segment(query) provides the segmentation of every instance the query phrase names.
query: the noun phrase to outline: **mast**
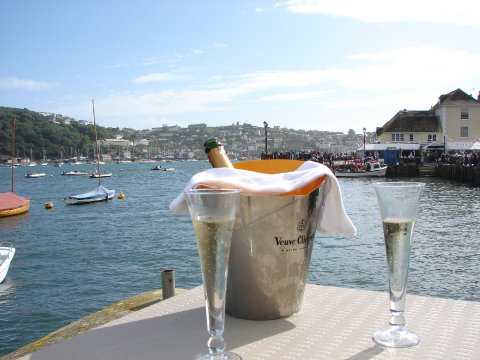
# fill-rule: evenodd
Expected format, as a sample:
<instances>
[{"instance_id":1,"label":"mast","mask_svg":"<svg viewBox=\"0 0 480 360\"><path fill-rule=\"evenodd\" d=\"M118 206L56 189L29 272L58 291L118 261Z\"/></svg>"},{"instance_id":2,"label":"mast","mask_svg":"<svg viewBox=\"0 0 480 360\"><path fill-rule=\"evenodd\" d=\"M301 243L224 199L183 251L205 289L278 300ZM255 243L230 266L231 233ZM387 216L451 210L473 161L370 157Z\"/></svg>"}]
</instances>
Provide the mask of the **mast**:
<instances>
[{"instance_id":1,"label":"mast","mask_svg":"<svg viewBox=\"0 0 480 360\"><path fill-rule=\"evenodd\" d=\"M95 138L96 150L97 166L97 170L99 182L99 186L100 184L100 178L101 180L100 173L100 168L99 149L98 140L96 126L95 111L94 104L94 100L92 99L93 118L94 122L94 128Z\"/></svg>"},{"instance_id":2,"label":"mast","mask_svg":"<svg viewBox=\"0 0 480 360\"><path fill-rule=\"evenodd\" d=\"M14 149L15 129L15 116L12 116L12 132L11 137L12 135L11 144L11 188L12 194L14 191Z\"/></svg>"}]
</instances>

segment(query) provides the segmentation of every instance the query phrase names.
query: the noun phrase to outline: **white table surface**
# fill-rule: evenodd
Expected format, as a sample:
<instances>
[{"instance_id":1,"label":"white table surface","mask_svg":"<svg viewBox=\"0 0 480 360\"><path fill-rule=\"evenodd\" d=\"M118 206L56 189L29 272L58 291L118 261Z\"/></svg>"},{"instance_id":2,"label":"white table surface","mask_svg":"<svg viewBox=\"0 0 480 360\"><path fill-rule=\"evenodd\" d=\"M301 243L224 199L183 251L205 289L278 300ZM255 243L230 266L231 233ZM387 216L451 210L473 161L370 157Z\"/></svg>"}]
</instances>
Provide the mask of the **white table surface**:
<instances>
[{"instance_id":1,"label":"white table surface","mask_svg":"<svg viewBox=\"0 0 480 360\"><path fill-rule=\"evenodd\" d=\"M406 315L407 327L421 336L421 343L413 348L395 349L384 348L375 344L371 338L375 331L387 328L389 315L387 293L312 285L307 285L301 311L289 318L266 321L256 321L242 320L227 316L225 331L227 350L231 350L242 356L243 360L282 359L347 359L351 360L376 359L480 359L480 302L461 301L438 298L407 295ZM197 288L161 302L21 358L23 360L125 360L191 359L198 352L206 351L208 337L202 287Z\"/></svg>"}]
</instances>

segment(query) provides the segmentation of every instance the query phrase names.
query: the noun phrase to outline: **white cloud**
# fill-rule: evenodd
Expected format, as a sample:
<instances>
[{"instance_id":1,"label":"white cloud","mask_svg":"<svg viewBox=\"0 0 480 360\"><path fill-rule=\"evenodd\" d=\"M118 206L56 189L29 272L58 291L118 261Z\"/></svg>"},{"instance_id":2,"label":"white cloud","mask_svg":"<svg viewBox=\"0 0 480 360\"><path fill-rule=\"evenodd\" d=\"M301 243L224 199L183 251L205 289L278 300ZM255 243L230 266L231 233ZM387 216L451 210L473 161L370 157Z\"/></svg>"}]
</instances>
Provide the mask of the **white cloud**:
<instances>
[{"instance_id":1,"label":"white cloud","mask_svg":"<svg viewBox=\"0 0 480 360\"><path fill-rule=\"evenodd\" d=\"M394 22L418 22L445 23L474 28L480 28L480 23L477 16L480 12L480 2L477 0L458 0L454 3L444 0L410 0L396 1L374 0L289 0L287 1L278 3L277 6L284 7L289 11L296 13L309 14L319 13L335 17L345 17L354 19L365 22L383 23Z\"/></svg>"},{"instance_id":2,"label":"white cloud","mask_svg":"<svg viewBox=\"0 0 480 360\"><path fill-rule=\"evenodd\" d=\"M115 64L110 67L116 69L117 69L130 67L131 65L127 63L118 63L120 64Z\"/></svg>"},{"instance_id":3,"label":"white cloud","mask_svg":"<svg viewBox=\"0 0 480 360\"><path fill-rule=\"evenodd\" d=\"M314 70L312 71L267 71L250 73L245 75L244 78L252 89L259 90L273 88L302 88L318 84L326 81L334 76L335 71Z\"/></svg>"},{"instance_id":4,"label":"white cloud","mask_svg":"<svg viewBox=\"0 0 480 360\"><path fill-rule=\"evenodd\" d=\"M96 102L101 119L111 119L112 125L121 123L138 129L132 119L158 119L183 114L210 113L231 111L237 112L248 103L258 106L266 102L279 102L311 100L303 109L306 116L315 117L322 111L337 109L349 110L368 109L382 113L380 122L401 108L418 109L427 109L434 104L442 91L448 92L460 87L467 91L480 82L480 78L476 71L480 58L480 52L471 53L419 46L371 53L352 54L346 58L352 63L348 67L297 71L287 70L258 71L228 77L224 76L213 76L195 85L183 81L180 87L141 93L129 92L98 98ZM63 107L54 111L87 119L90 105L86 102ZM153 73L139 77L134 80L138 83L170 80L178 75L169 73ZM369 119L373 123L379 120ZM345 114L338 111L334 114Z\"/></svg>"},{"instance_id":5,"label":"white cloud","mask_svg":"<svg viewBox=\"0 0 480 360\"><path fill-rule=\"evenodd\" d=\"M136 65L142 67L146 66L149 66L157 64L159 61L159 59L157 57L153 56L146 58L141 61Z\"/></svg>"},{"instance_id":6,"label":"white cloud","mask_svg":"<svg viewBox=\"0 0 480 360\"><path fill-rule=\"evenodd\" d=\"M325 91L307 91L305 92L285 93L279 94L275 94L262 97L257 100L258 102L273 101L273 102L278 101L282 102L289 101L297 101L315 99L320 98L325 95Z\"/></svg>"},{"instance_id":7,"label":"white cloud","mask_svg":"<svg viewBox=\"0 0 480 360\"><path fill-rule=\"evenodd\" d=\"M7 77L5 78L0 78L0 89L14 89L37 90L42 90L54 88L60 85L55 82L47 83L49 82L42 82L34 80L28 79L21 79L14 77Z\"/></svg>"},{"instance_id":8,"label":"white cloud","mask_svg":"<svg viewBox=\"0 0 480 360\"><path fill-rule=\"evenodd\" d=\"M200 55L204 54L204 51L199 49L193 49L192 51L193 55Z\"/></svg>"},{"instance_id":9,"label":"white cloud","mask_svg":"<svg viewBox=\"0 0 480 360\"><path fill-rule=\"evenodd\" d=\"M277 96L280 100L284 95L268 94L273 91L293 89L306 89L302 92L290 91L291 98L300 94L307 96L328 90L333 86L351 90L381 90L419 88L434 84L456 88L466 79L471 78L472 84L480 82L479 76L476 71L477 66L480 62L480 52L472 53L428 47L417 46L370 53L352 54L346 58L351 61L350 67L309 70L277 70L252 72L230 77L220 76L213 76L205 82L201 89L175 90L179 93L197 94L204 96L207 101L225 102L241 96L247 96L254 93L259 93L265 101L273 101ZM179 79L178 74L168 73L152 73L138 77L132 81L138 84Z\"/></svg>"},{"instance_id":10,"label":"white cloud","mask_svg":"<svg viewBox=\"0 0 480 360\"><path fill-rule=\"evenodd\" d=\"M141 84L145 83L156 82L172 80L177 78L177 76L171 73L151 73L146 75L140 76L132 80L135 83Z\"/></svg>"},{"instance_id":11,"label":"white cloud","mask_svg":"<svg viewBox=\"0 0 480 360\"><path fill-rule=\"evenodd\" d=\"M474 83L479 81L479 76L476 69L480 60L480 52L473 53L418 46L374 53L353 55L348 58L352 59L365 60L369 63L362 67L347 69L340 81L347 87L353 89L374 89L381 90L405 88L419 88L433 85L458 87L466 79L470 79Z\"/></svg>"}]
</instances>

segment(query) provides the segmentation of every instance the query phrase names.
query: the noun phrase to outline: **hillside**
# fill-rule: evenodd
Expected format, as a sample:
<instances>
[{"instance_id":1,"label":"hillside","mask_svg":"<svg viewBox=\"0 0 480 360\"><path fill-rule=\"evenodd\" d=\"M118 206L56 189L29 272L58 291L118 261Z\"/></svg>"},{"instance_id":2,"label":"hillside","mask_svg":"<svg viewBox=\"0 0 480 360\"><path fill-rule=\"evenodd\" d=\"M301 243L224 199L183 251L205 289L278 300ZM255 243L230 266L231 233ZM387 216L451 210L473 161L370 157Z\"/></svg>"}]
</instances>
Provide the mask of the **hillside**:
<instances>
[{"instance_id":1,"label":"hillside","mask_svg":"<svg viewBox=\"0 0 480 360\"><path fill-rule=\"evenodd\" d=\"M95 145L95 137L93 125L84 125L74 120L69 124L58 124L48 120L42 114L25 109L21 109L4 107L0 107L0 155L2 159L9 158L11 154L11 141L12 119L15 116L15 153L17 157L23 158L32 156L34 161L38 161L45 158L52 159L67 158L77 156L82 156L93 157L93 153ZM117 128L105 128L97 125L98 139L111 138L118 134L122 134L121 130Z\"/></svg>"}]
</instances>

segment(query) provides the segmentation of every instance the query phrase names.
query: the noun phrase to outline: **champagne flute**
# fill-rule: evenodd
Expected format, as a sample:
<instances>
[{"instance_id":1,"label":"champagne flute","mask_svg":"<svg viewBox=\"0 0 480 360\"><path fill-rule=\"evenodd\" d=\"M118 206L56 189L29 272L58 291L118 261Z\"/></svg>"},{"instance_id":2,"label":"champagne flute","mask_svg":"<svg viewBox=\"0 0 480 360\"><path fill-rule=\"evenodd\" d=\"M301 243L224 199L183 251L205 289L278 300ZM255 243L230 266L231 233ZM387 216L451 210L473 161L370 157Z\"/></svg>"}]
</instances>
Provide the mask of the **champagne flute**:
<instances>
[{"instance_id":1,"label":"champagne flute","mask_svg":"<svg viewBox=\"0 0 480 360\"><path fill-rule=\"evenodd\" d=\"M405 329L405 322L404 313L406 293L406 284L410 259L411 245L411 240L420 199L425 184L416 182L383 182L373 184L379 204L383 228L386 252L389 282L390 310L391 316L389 320L390 328L386 330L376 332L373 336L373 340L378 344L388 347L410 347L418 344L421 339L418 335Z\"/></svg>"},{"instance_id":2,"label":"champagne flute","mask_svg":"<svg viewBox=\"0 0 480 360\"><path fill-rule=\"evenodd\" d=\"M194 189L185 191L187 201L195 232L201 265L204 292L206 304L207 326L210 337L207 343L210 352L196 355L194 360L215 360L220 359L225 360L229 359L237 360L242 358L236 354L225 351L226 342L223 336L225 321L225 300L231 239L235 221L236 211L241 191L236 189Z\"/></svg>"}]
</instances>

